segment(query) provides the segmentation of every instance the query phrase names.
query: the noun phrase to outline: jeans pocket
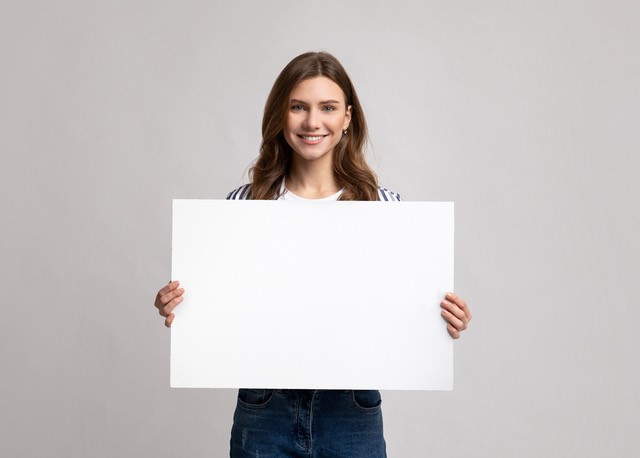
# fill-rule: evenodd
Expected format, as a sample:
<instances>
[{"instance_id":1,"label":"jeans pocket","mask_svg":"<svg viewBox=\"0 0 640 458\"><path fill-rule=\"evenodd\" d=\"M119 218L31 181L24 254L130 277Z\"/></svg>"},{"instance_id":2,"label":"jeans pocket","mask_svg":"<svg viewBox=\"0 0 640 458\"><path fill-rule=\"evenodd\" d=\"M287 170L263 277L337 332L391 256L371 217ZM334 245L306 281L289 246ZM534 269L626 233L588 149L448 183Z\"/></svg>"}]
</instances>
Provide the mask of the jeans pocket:
<instances>
[{"instance_id":1,"label":"jeans pocket","mask_svg":"<svg viewBox=\"0 0 640 458\"><path fill-rule=\"evenodd\" d=\"M273 397L274 391L273 389L239 389L238 394L238 404L248 408L263 408L267 406Z\"/></svg>"},{"instance_id":2,"label":"jeans pocket","mask_svg":"<svg viewBox=\"0 0 640 458\"><path fill-rule=\"evenodd\" d=\"M371 412L379 410L381 405L381 396L379 390L352 390L352 398L355 405L358 409L365 411Z\"/></svg>"}]
</instances>

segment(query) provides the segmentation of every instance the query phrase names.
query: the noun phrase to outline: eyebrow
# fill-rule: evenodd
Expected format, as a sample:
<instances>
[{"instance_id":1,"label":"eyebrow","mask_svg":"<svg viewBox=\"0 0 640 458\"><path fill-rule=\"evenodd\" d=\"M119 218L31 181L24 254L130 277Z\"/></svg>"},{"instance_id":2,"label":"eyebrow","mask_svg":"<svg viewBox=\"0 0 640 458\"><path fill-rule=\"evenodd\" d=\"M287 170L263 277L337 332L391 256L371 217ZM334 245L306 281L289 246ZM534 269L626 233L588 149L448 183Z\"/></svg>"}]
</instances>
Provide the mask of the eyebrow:
<instances>
[{"instance_id":1,"label":"eyebrow","mask_svg":"<svg viewBox=\"0 0 640 458\"><path fill-rule=\"evenodd\" d=\"M319 104L323 105L326 104L340 104L340 102L332 99L330 100L321 101ZM296 99L292 99L291 102L292 103L308 104L307 102L300 100Z\"/></svg>"}]
</instances>

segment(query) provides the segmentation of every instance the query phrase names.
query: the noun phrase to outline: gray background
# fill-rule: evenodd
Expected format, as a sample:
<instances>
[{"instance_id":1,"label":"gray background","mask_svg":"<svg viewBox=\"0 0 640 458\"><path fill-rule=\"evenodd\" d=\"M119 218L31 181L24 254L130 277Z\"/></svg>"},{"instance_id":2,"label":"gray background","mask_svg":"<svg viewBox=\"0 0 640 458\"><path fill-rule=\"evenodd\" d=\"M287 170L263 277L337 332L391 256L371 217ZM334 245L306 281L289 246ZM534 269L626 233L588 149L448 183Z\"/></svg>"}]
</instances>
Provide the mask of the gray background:
<instances>
[{"instance_id":1,"label":"gray background","mask_svg":"<svg viewBox=\"0 0 640 458\"><path fill-rule=\"evenodd\" d=\"M640 62L639 6L634 1L321 1L227 2L183 1L1 1L0 8L1 275L3 290L0 341L0 454L4 457L221 457L227 454L235 391L169 389L169 333L152 306L155 293L170 276L170 208L172 198L221 198L238 184L257 151L262 107L276 75L292 57L307 50L327 49L343 61L359 91L370 125L372 144L370 159L384 185L411 200L454 200L456 204L456 290L469 301L475 316L471 328L455 346L455 388L453 392L384 392L383 401L389 455L395 457L447 456L452 457L627 456L640 451L637 441L638 321L639 146Z\"/></svg>"}]
</instances>

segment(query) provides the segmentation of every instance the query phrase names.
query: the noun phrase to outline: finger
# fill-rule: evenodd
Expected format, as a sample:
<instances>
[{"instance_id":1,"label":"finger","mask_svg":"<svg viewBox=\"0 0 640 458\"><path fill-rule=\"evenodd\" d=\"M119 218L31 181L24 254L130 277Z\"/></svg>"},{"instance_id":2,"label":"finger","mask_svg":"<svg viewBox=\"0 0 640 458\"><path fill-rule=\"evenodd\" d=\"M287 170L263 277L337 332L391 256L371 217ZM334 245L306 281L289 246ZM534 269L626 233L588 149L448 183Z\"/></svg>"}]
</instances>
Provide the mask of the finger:
<instances>
[{"instance_id":1,"label":"finger","mask_svg":"<svg viewBox=\"0 0 640 458\"><path fill-rule=\"evenodd\" d=\"M184 300L183 296L178 296L173 299L165 305L159 309L160 316L161 315L167 317L171 314L172 310L180 303Z\"/></svg>"},{"instance_id":2,"label":"finger","mask_svg":"<svg viewBox=\"0 0 640 458\"><path fill-rule=\"evenodd\" d=\"M156 296L156 298L154 302L154 307L159 308L164 305L161 300L163 296L172 291L176 289L179 285L179 281L171 281L164 287L159 290Z\"/></svg>"},{"instance_id":3,"label":"finger","mask_svg":"<svg viewBox=\"0 0 640 458\"><path fill-rule=\"evenodd\" d=\"M463 299L459 296L452 292L448 292L445 296L448 300L454 303L461 309L464 311L467 318L469 321L471 318L471 312L465 300Z\"/></svg>"},{"instance_id":4,"label":"finger","mask_svg":"<svg viewBox=\"0 0 640 458\"><path fill-rule=\"evenodd\" d=\"M176 289L180 285L179 281L175 280L170 282L165 286L161 289L159 290L158 295L158 296L162 296Z\"/></svg>"},{"instance_id":5,"label":"finger","mask_svg":"<svg viewBox=\"0 0 640 458\"><path fill-rule=\"evenodd\" d=\"M169 314L165 321L165 326L170 328L173 321L175 315L173 314Z\"/></svg>"},{"instance_id":6,"label":"finger","mask_svg":"<svg viewBox=\"0 0 640 458\"><path fill-rule=\"evenodd\" d=\"M162 306L159 310L160 315L167 317L177 305L183 301L184 297L181 295L176 297L170 301L166 304Z\"/></svg>"},{"instance_id":7,"label":"finger","mask_svg":"<svg viewBox=\"0 0 640 458\"><path fill-rule=\"evenodd\" d=\"M458 307L457 305L450 302L444 299L441 303L441 307L442 307L450 312L463 322L468 322L468 318L463 310Z\"/></svg>"},{"instance_id":8,"label":"finger","mask_svg":"<svg viewBox=\"0 0 640 458\"><path fill-rule=\"evenodd\" d=\"M164 295L160 298L160 304L162 304L162 306L166 306L169 302L178 297L181 297L184 292L185 292L184 288L178 288L171 291Z\"/></svg>"},{"instance_id":9,"label":"finger","mask_svg":"<svg viewBox=\"0 0 640 458\"><path fill-rule=\"evenodd\" d=\"M460 337L460 333L459 332L456 328L449 324L448 323L447 328L448 332L453 339L457 339Z\"/></svg>"},{"instance_id":10,"label":"finger","mask_svg":"<svg viewBox=\"0 0 640 458\"><path fill-rule=\"evenodd\" d=\"M460 331L465 330L467 326L465 322L457 318L457 317L447 310L442 310L441 314L444 319L451 325L455 327L456 330Z\"/></svg>"}]
</instances>

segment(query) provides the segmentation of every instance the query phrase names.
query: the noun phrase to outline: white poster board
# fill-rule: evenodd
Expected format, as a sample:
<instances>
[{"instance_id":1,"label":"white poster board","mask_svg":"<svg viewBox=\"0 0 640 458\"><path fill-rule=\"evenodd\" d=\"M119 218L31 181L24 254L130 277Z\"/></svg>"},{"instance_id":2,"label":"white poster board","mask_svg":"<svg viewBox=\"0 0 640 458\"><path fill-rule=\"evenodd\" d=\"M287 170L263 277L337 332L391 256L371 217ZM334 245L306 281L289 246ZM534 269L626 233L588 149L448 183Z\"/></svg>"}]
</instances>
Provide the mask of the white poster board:
<instances>
[{"instance_id":1,"label":"white poster board","mask_svg":"<svg viewBox=\"0 0 640 458\"><path fill-rule=\"evenodd\" d=\"M184 300L176 309L171 331L171 387L344 389L451 390L453 381L453 349L439 305L445 293L453 289L454 207L452 202L302 202L276 201L173 200L173 234L172 277L185 288Z\"/></svg>"}]
</instances>

